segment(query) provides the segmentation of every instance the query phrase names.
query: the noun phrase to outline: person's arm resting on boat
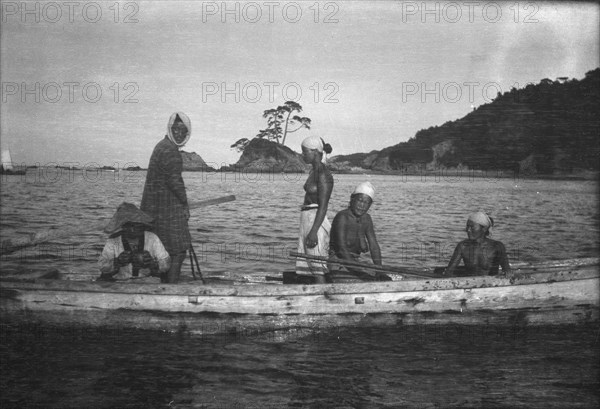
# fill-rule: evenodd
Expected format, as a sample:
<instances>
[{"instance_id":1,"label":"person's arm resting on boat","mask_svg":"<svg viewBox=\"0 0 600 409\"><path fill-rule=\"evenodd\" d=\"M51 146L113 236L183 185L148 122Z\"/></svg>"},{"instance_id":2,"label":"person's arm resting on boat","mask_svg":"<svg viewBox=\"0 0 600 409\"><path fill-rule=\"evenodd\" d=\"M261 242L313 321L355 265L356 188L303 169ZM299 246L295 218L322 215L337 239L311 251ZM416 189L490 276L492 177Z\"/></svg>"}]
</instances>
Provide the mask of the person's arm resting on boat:
<instances>
[{"instance_id":1,"label":"person's arm resting on boat","mask_svg":"<svg viewBox=\"0 0 600 409\"><path fill-rule=\"evenodd\" d=\"M382 265L382 259L380 247L376 238L374 227L372 220L369 214L365 214L366 220L367 225L365 234L373 263L376 265ZM374 274L376 278L381 281L388 281L392 279L386 274L379 271Z\"/></svg>"},{"instance_id":2,"label":"person's arm resting on boat","mask_svg":"<svg viewBox=\"0 0 600 409\"><path fill-rule=\"evenodd\" d=\"M462 256L463 242L460 242L456 247L453 254L447 267L442 274L442 275L449 276L453 276L455 270L458 266L462 258Z\"/></svg>"},{"instance_id":3,"label":"person's arm resting on boat","mask_svg":"<svg viewBox=\"0 0 600 409\"><path fill-rule=\"evenodd\" d=\"M509 262L504 244L500 242L498 242L498 250L499 254L500 266L502 270L501 274L509 278L513 278L513 273Z\"/></svg>"},{"instance_id":4,"label":"person's arm resting on boat","mask_svg":"<svg viewBox=\"0 0 600 409\"><path fill-rule=\"evenodd\" d=\"M376 265L382 265L382 260L380 247L376 238L373 223L369 214L365 214L367 225L365 234L368 244L370 250L370 254L373 262Z\"/></svg>"}]
</instances>

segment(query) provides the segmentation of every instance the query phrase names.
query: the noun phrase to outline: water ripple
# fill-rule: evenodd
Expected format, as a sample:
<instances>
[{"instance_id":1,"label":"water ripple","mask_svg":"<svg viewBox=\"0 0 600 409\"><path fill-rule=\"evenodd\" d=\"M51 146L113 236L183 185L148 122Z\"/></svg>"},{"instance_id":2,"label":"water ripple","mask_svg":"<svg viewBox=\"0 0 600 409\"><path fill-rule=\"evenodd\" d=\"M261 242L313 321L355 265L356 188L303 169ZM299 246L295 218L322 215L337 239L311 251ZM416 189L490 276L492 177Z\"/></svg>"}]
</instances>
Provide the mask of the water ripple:
<instances>
[{"instance_id":1,"label":"water ripple","mask_svg":"<svg viewBox=\"0 0 600 409\"><path fill-rule=\"evenodd\" d=\"M335 175L335 185L329 207L328 216L331 222L337 212L347 207L350 193L358 183L369 179L376 188L376 199L370 211L385 264L415 266L446 264L457 242L465 238L465 224L468 213L481 209L489 212L496 222L492 237L506 245L511 261L535 261L551 259L598 256L599 243L598 188L594 183L583 181L524 181L516 188L513 180L497 180L492 183L483 179L451 181L380 175ZM288 252L296 247L300 204L302 200L304 178L284 179L280 174L252 181L204 178L198 173L183 173L190 200L199 200L235 194L236 202L193 210L189 223L194 246L203 256L201 262L206 273L229 270L243 274L264 272L270 269L293 268L294 260L284 260ZM72 235L51 241L46 251L54 252L55 258L37 259L40 267L48 267L48 260L78 271L95 269L97 258L106 239L103 231L88 231L89 227L109 219L122 200L139 204L144 178L140 175L140 183L128 183L113 176L98 179L92 183L79 177L44 183L12 180L2 192L2 239L20 237L51 227L58 231L73 231ZM22 254L6 256L7 261L18 261ZM184 271L189 271L189 261L185 260ZM274 254L283 259L273 259Z\"/></svg>"}]
</instances>

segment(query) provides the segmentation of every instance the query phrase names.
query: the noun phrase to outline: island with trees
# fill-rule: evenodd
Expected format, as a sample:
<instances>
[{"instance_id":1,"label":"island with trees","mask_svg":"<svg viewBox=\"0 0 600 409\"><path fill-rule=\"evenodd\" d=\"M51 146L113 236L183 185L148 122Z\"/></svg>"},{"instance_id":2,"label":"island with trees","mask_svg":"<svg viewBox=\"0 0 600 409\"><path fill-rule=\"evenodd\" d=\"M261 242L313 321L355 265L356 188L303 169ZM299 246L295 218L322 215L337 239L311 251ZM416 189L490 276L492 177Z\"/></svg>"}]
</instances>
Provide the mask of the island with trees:
<instances>
[{"instance_id":1,"label":"island with trees","mask_svg":"<svg viewBox=\"0 0 600 409\"><path fill-rule=\"evenodd\" d=\"M509 176L597 178L600 165L600 118L600 67L586 73L582 80L559 77L555 80L543 79L537 84L532 84L500 94L491 102L477 107L462 118L420 130L409 140L377 151L334 156L328 159L328 166L336 172L371 172L415 174L440 170L466 170L497 173ZM230 147L243 153L234 167L260 170L269 165L283 171L305 169L300 155L285 146L286 135L304 127L310 129L311 119L292 114L302 112L302 106L289 100L284 105L265 111L263 116L267 121L267 128L260 130L253 139L241 138Z\"/></svg>"}]
</instances>

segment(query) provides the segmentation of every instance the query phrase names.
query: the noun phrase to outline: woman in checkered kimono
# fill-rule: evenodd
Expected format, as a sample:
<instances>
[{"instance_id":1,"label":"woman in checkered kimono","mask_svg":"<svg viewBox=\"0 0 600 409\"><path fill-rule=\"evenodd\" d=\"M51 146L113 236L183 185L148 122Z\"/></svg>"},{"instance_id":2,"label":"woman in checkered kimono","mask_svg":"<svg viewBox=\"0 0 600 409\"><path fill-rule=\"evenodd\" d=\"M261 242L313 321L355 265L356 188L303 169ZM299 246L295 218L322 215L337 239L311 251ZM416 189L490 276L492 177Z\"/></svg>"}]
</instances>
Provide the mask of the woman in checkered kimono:
<instances>
[{"instance_id":1,"label":"woman in checkered kimono","mask_svg":"<svg viewBox=\"0 0 600 409\"><path fill-rule=\"evenodd\" d=\"M171 267L162 281L176 283L179 278L181 267L191 243L191 239L188 226L189 212L186 191L182 176L183 161L179 149L184 146L191 136L191 121L183 112L176 112L170 117L165 138L156 145L150 159L140 208L154 218L154 231L160 239L171 258Z\"/></svg>"}]
</instances>

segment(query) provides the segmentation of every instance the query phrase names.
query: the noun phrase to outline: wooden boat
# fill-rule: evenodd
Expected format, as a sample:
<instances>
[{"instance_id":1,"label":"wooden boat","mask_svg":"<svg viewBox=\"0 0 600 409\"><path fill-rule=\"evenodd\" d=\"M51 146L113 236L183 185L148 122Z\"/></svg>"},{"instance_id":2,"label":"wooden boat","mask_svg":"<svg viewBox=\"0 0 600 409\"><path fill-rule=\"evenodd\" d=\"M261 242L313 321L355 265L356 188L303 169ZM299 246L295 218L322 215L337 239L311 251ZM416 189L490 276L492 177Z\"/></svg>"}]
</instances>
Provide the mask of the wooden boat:
<instances>
[{"instance_id":1,"label":"wooden boat","mask_svg":"<svg viewBox=\"0 0 600 409\"><path fill-rule=\"evenodd\" d=\"M579 259L517 267L513 278L485 276L471 277L408 279L397 281L345 284L287 285L268 283L219 283L215 276L206 286L197 281L177 284L85 281L67 280L56 270L45 274L0 276L0 315L3 323L33 323L55 325L78 325L98 327L182 331L199 334L263 332L297 328L320 329L348 326L387 326L449 324L526 326L530 325L595 323L599 317L599 259Z\"/></svg>"}]
</instances>

